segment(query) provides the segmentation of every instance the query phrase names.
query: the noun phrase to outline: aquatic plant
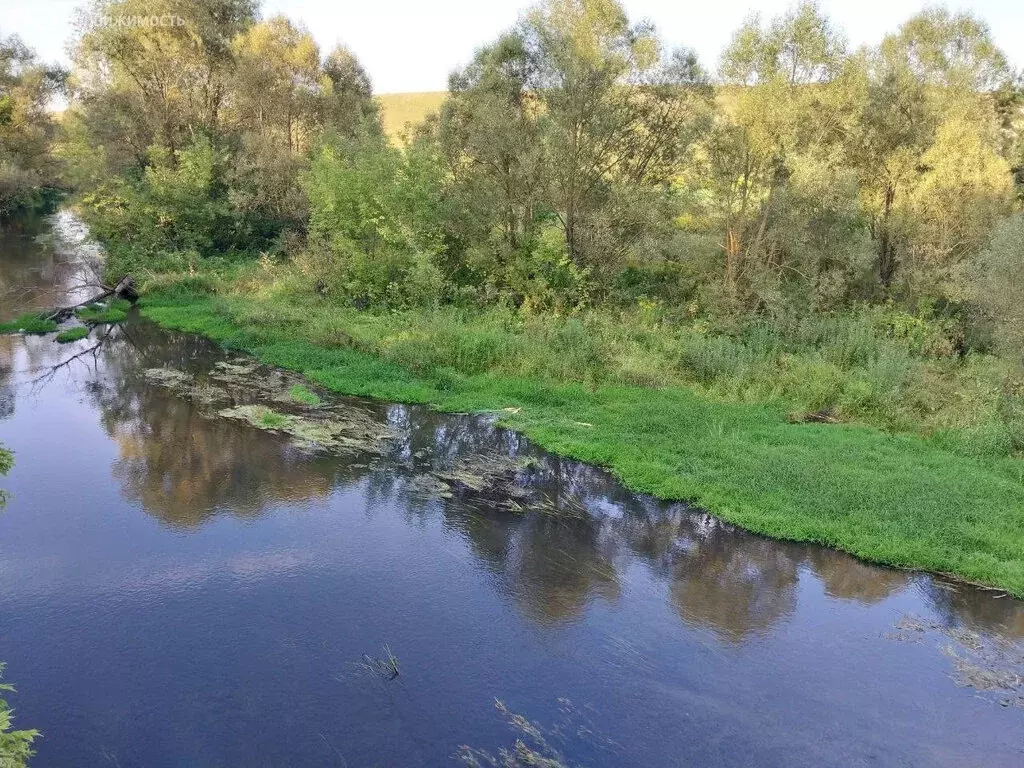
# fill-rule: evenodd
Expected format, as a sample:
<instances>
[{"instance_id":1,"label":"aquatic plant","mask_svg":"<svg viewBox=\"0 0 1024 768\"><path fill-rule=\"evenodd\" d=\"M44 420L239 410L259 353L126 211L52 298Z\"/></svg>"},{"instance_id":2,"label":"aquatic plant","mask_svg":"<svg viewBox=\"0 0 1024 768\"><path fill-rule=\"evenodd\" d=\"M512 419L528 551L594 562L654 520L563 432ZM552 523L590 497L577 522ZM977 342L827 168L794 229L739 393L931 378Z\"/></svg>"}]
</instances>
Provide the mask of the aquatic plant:
<instances>
[{"instance_id":1,"label":"aquatic plant","mask_svg":"<svg viewBox=\"0 0 1024 768\"><path fill-rule=\"evenodd\" d=\"M260 409L257 416L258 421L260 426L270 429L279 429L289 424L289 416L269 409Z\"/></svg>"},{"instance_id":2,"label":"aquatic plant","mask_svg":"<svg viewBox=\"0 0 1024 768\"><path fill-rule=\"evenodd\" d=\"M461 746L457 755L460 762L472 768L525 768L529 766L544 768L569 768L580 764L570 761L564 754L565 747L571 742L581 740L591 742L588 746L607 750L615 746L610 740L600 734L594 725L567 698L559 698L559 707L561 716L558 722L547 728L523 715L513 711L501 700L495 698L494 706L517 736L511 748L502 747L497 754L465 745Z\"/></svg>"},{"instance_id":3,"label":"aquatic plant","mask_svg":"<svg viewBox=\"0 0 1024 768\"><path fill-rule=\"evenodd\" d=\"M396 679L400 673L398 660L391 650L389 645L385 644L382 649L383 653L383 657L373 657L368 654L364 654L363 659L359 666L372 673L380 676L388 680Z\"/></svg>"},{"instance_id":4,"label":"aquatic plant","mask_svg":"<svg viewBox=\"0 0 1024 768\"><path fill-rule=\"evenodd\" d=\"M22 333L40 335L50 333L56 331L58 326L54 321L42 317L37 313L30 312L22 315L10 321L0 322L0 333Z\"/></svg>"},{"instance_id":5,"label":"aquatic plant","mask_svg":"<svg viewBox=\"0 0 1024 768\"><path fill-rule=\"evenodd\" d=\"M10 470L13 465L13 454L9 451L5 449L0 444L0 475L6 475ZM0 489L0 509L4 506L7 500L7 493L2 489Z\"/></svg>"},{"instance_id":6,"label":"aquatic plant","mask_svg":"<svg viewBox=\"0 0 1024 768\"><path fill-rule=\"evenodd\" d=\"M111 324L123 322L127 317L127 313L131 306L129 302L121 299L116 299L107 304L96 304L77 309L75 313L80 321L90 324Z\"/></svg>"},{"instance_id":7,"label":"aquatic plant","mask_svg":"<svg viewBox=\"0 0 1024 768\"><path fill-rule=\"evenodd\" d=\"M0 682L0 766L4 768L22 768L27 765L34 752L31 747L34 741L41 734L36 730L12 730L13 716L13 710L2 695L15 692L14 686ZM0 680L1 682L5 665L0 662Z\"/></svg>"},{"instance_id":8,"label":"aquatic plant","mask_svg":"<svg viewBox=\"0 0 1024 768\"><path fill-rule=\"evenodd\" d=\"M89 329L84 326L75 326L59 333L56 337L57 343L68 343L80 340L89 336Z\"/></svg>"}]
</instances>

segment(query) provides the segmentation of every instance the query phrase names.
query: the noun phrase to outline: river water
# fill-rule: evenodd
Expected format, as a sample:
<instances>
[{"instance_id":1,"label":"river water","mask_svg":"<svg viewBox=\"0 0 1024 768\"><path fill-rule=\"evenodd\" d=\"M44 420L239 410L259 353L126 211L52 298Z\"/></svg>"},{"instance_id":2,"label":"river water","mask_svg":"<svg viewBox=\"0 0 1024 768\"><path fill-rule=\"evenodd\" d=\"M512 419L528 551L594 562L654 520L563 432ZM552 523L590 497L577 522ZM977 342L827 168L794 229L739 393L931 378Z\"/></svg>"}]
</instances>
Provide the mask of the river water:
<instances>
[{"instance_id":1,"label":"river water","mask_svg":"<svg viewBox=\"0 0 1024 768\"><path fill-rule=\"evenodd\" d=\"M0 441L16 452L15 469L0 482L13 496L0 517L0 660L7 661L18 725L43 730L35 766L388 766L486 764L521 741L520 761L541 755L564 765L611 766L1024 766L1024 604L1005 595L936 578L866 565L838 552L755 537L691 508L630 493L602 471L548 455L483 416L441 416L421 408L326 396L312 406L288 397L299 380L134 317L120 328L98 328L85 340L60 346L50 337L0 336ZM95 258L74 215L66 212L0 235L0 316L54 303L51 289L88 282L81 263ZM289 421L266 430L264 404Z\"/></svg>"}]
</instances>

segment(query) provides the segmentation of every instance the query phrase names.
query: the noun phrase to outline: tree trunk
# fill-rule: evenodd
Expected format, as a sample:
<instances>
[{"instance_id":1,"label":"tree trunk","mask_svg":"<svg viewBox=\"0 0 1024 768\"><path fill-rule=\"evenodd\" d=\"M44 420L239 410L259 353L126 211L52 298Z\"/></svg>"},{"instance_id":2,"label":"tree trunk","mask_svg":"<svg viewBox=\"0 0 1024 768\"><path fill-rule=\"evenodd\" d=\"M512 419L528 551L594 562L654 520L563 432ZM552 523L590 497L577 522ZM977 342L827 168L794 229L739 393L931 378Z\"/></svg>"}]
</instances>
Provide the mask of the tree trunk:
<instances>
[{"instance_id":1,"label":"tree trunk","mask_svg":"<svg viewBox=\"0 0 1024 768\"><path fill-rule=\"evenodd\" d=\"M895 196L895 187L889 182L885 190L882 219L879 227L878 240L877 265L878 277L881 286L887 291L891 287L896 270L895 244L893 240L891 229L891 214Z\"/></svg>"},{"instance_id":2,"label":"tree trunk","mask_svg":"<svg viewBox=\"0 0 1024 768\"><path fill-rule=\"evenodd\" d=\"M125 275L112 287L103 286L105 291L87 300L73 306L59 307L51 311L46 318L59 323L68 319L76 309L87 306L112 296L129 301L133 305L139 300L139 294L133 279L130 275Z\"/></svg>"}]
</instances>

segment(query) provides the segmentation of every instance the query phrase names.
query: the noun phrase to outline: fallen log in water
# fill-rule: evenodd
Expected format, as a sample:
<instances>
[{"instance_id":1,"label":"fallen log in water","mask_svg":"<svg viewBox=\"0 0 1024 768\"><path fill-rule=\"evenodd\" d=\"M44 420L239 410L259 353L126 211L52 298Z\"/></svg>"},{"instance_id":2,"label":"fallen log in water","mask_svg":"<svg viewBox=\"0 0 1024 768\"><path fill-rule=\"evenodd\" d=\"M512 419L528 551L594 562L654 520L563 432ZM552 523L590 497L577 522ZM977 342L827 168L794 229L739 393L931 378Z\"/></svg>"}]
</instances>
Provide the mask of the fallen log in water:
<instances>
[{"instance_id":1,"label":"fallen log in water","mask_svg":"<svg viewBox=\"0 0 1024 768\"><path fill-rule=\"evenodd\" d=\"M76 310L104 300L110 297L127 300L132 304L136 303L140 297L133 279L130 275L125 275L112 287L101 285L103 292L81 303L71 306L54 308L49 314L45 315L45 319L52 320L57 323L61 323L70 318Z\"/></svg>"}]
</instances>

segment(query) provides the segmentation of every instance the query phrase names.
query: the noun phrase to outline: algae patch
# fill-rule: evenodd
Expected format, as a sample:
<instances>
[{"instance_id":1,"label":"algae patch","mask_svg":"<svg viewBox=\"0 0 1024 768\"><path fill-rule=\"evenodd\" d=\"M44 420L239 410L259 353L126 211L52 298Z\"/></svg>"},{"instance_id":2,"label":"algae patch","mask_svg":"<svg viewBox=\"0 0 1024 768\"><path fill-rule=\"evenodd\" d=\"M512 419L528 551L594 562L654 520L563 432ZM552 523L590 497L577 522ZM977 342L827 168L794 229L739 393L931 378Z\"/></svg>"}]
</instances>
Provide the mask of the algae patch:
<instances>
[{"instance_id":1,"label":"algae patch","mask_svg":"<svg viewBox=\"0 0 1024 768\"><path fill-rule=\"evenodd\" d=\"M384 425L376 422L356 410L349 411L340 409L314 416L282 413L262 405L241 405L219 410L218 415L225 418L241 421L260 429L288 434L299 447L336 453L347 453L367 451L380 453L383 443L391 437L391 431Z\"/></svg>"},{"instance_id":2,"label":"algae patch","mask_svg":"<svg viewBox=\"0 0 1024 768\"><path fill-rule=\"evenodd\" d=\"M149 383L166 388L176 395L193 401L205 406L210 406L227 399L227 393L221 389L197 381L195 377L183 371L169 368L152 368L144 371L144 376Z\"/></svg>"},{"instance_id":3,"label":"algae patch","mask_svg":"<svg viewBox=\"0 0 1024 768\"><path fill-rule=\"evenodd\" d=\"M905 642L922 642L928 639L935 639L942 652L952 663L950 677L960 687L970 688L993 697L1002 707L1015 707L1024 709L1024 643L995 635L988 637L963 627L950 627L907 614L896 624L895 631L886 635L890 639Z\"/></svg>"},{"instance_id":4,"label":"algae patch","mask_svg":"<svg viewBox=\"0 0 1024 768\"><path fill-rule=\"evenodd\" d=\"M185 371L169 368L151 368L144 372L147 381L210 409L207 415L241 422L258 429L288 435L296 446L308 450L331 453L384 452L386 442L393 436L390 428L370 411L348 403L327 403L309 389L298 376L244 359L216 362L209 371L194 375Z\"/></svg>"}]
</instances>

